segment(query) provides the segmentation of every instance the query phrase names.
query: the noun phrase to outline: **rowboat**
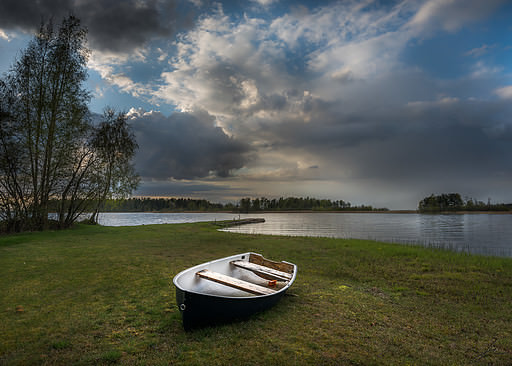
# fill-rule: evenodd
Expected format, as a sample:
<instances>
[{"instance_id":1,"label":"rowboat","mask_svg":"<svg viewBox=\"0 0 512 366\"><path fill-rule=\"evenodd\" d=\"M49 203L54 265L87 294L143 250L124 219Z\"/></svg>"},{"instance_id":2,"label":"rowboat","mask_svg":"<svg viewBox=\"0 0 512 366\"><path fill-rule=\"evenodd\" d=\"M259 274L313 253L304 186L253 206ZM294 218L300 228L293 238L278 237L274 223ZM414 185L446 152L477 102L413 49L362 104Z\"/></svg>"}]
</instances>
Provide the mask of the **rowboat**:
<instances>
[{"instance_id":1,"label":"rowboat","mask_svg":"<svg viewBox=\"0 0 512 366\"><path fill-rule=\"evenodd\" d=\"M186 330L202 326L227 322L236 319L245 318L253 314L267 309L275 305L293 283L296 277L297 269L296 265L285 261L279 262L271 261L256 253L248 252L215 260L186 269L175 276L173 282L176 288L176 296L177 304L182 316L183 325Z\"/></svg>"}]
</instances>

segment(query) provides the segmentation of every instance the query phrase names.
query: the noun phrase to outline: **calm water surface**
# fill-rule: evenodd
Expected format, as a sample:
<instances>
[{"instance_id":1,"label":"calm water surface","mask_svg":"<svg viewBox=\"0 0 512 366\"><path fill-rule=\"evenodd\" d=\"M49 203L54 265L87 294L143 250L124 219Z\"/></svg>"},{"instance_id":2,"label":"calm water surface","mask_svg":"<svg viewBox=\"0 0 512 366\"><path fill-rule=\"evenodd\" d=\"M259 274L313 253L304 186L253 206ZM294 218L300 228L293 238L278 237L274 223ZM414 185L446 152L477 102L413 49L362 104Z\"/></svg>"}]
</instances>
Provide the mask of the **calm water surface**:
<instances>
[{"instance_id":1,"label":"calm water surface","mask_svg":"<svg viewBox=\"0 0 512 366\"><path fill-rule=\"evenodd\" d=\"M238 219L239 214L225 213L159 213L144 212L140 213L101 213L98 220L100 225L109 226L132 226L156 224L181 223L204 222L226 220Z\"/></svg>"},{"instance_id":2,"label":"calm water surface","mask_svg":"<svg viewBox=\"0 0 512 366\"><path fill-rule=\"evenodd\" d=\"M265 217L265 223L231 227L222 231L242 233L299 236L314 236L344 238L371 239L380 241L422 245L430 247L438 247L468 253L512 257L512 215L474 214L461 215L387 214L363 213L354 214L350 213L267 213L259 214L240 215L241 218L250 217ZM239 214L219 213L102 213L100 217L100 224L108 226L126 226L152 224L199 222L221 220L230 220L239 217Z\"/></svg>"}]
</instances>

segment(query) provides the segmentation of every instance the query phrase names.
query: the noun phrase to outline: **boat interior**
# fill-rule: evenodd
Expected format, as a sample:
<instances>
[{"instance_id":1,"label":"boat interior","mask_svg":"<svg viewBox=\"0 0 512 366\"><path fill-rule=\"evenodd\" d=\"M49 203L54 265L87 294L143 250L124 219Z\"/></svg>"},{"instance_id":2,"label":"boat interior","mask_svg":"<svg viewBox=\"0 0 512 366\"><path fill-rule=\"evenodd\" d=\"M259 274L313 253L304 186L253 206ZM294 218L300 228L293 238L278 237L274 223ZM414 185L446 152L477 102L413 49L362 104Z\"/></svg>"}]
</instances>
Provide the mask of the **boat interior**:
<instances>
[{"instance_id":1,"label":"boat interior","mask_svg":"<svg viewBox=\"0 0 512 366\"><path fill-rule=\"evenodd\" d=\"M245 253L202 264L181 272L175 279L175 284L185 290L199 293L230 297L247 297L267 295L271 295L281 291L290 286L295 277L296 265L286 262L277 262L266 259L262 255L254 253Z\"/></svg>"}]
</instances>

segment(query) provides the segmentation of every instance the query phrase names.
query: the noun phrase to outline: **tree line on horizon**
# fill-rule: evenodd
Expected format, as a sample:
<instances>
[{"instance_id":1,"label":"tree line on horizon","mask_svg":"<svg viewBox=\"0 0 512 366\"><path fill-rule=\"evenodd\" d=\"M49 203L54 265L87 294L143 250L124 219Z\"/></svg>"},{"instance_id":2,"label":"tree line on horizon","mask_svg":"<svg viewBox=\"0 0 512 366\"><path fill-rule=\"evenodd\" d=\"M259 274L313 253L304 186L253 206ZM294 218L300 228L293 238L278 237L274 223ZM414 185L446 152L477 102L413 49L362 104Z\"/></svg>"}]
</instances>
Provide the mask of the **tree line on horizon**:
<instances>
[{"instance_id":1,"label":"tree line on horizon","mask_svg":"<svg viewBox=\"0 0 512 366\"><path fill-rule=\"evenodd\" d=\"M512 204L498 203L491 203L490 198L487 203L471 198L463 199L459 193L444 193L439 195L435 195L433 194L421 200L418 205L418 211L422 213L450 212L463 211L512 211Z\"/></svg>"},{"instance_id":2,"label":"tree line on horizon","mask_svg":"<svg viewBox=\"0 0 512 366\"><path fill-rule=\"evenodd\" d=\"M266 211L294 211L292 210L305 211L387 211L387 208L376 209L371 206L362 205L358 206L353 206L348 202L341 200L334 200L310 198L293 197L270 199L264 197L256 198L243 198L236 203L213 203L204 199L180 198L146 198L110 199L105 201L101 207L101 212L145 212L149 211L160 212L185 211L216 211L237 212L244 213Z\"/></svg>"}]
</instances>

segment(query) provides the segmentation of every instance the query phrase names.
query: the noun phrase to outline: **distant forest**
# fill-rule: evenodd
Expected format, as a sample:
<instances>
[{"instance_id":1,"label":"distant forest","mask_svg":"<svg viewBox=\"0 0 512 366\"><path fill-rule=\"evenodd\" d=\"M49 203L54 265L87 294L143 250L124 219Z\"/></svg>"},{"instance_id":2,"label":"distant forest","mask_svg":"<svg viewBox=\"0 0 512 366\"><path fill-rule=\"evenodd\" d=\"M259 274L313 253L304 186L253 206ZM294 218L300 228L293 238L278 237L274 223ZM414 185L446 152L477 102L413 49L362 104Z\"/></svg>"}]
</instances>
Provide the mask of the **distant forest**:
<instances>
[{"instance_id":1,"label":"distant forest","mask_svg":"<svg viewBox=\"0 0 512 366\"><path fill-rule=\"evenodd\" d=\"M462 211L512 211L512 204L498 203L491 203L489 198L487 203L470 198L463 199L459 193L448 193L450 194L432 195L423 199L419 203L418 208L419 212L426 213Z\"/></svg>"},{"instance_id":2,"label":"distant forest","mask_svg":"<svg viewBox=\"0 0 512 366\"><path fill-rule=\"evenodd\" d=\"M243 198L235 203L213 203L205 199L179 198L163 198L140 197L124 199L108 199L100 206L100 212L216 212L220 211L242 213L269 211L341 211L388 212L388 208L377 208L367 205L354 205L343 200L336 200L295 197L269 199L264 197L258 198ZM476 200L472 198L463 198L459 193L447 193L449 194L431 195L421 200L418 205L418 213L431 213L465 211L512 211L512 203L491 203L490 199L486 202ZM51 212L57 212L60 202L52 199L49 206ZM94 207L97 203L91 201L90 207Z\"/></svg>"},{"instance_id":3,"label":"distant forest","mask_svg":"<svg viewBox=\"0 0 512 366\"><path fill-rule=\"evenodd\" d=\"M99 211L106 212L171 212L194 211L215 211L238 212L245 213L263 211L292 211L296 210L305 211L389 211L385 208L376 209L371 206L362 205L358 206L353 206L348 202L341 200L337 200L333 201L324 199L288 197L288 198L271 199L263 198L244 198L235 204L231 203L224 204L220 203L212 203L207 200L202 199L180 198L134 198L115 200L106 200Z\"/></svg>"}]
</instances>

